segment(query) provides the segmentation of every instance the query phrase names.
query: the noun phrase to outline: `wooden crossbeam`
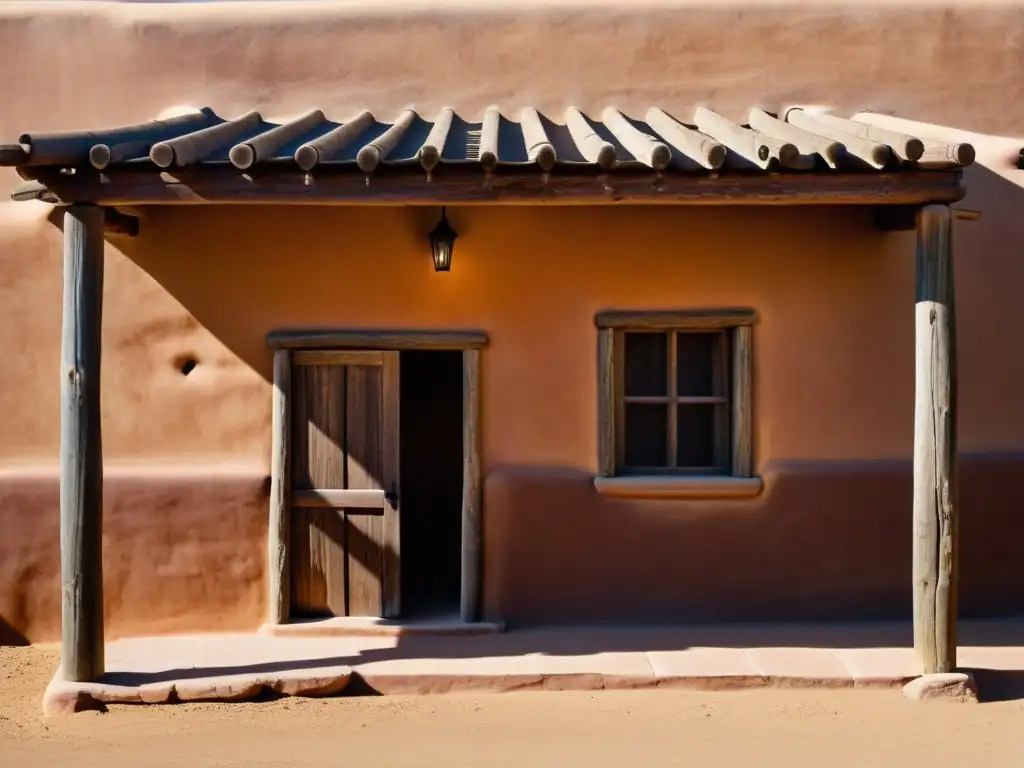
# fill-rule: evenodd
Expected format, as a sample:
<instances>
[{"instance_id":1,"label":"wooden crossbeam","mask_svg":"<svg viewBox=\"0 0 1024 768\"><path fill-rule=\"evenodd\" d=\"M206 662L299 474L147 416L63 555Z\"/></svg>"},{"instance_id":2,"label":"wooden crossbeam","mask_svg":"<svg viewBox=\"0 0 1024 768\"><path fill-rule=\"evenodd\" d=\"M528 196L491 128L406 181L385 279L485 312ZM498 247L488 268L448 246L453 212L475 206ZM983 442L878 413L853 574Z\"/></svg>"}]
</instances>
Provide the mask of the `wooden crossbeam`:
<instances>
[{"instance_id":1,"label":"wooden crossbeam","mask_svg":"<svg viewBox=\"0 0 1024 768\"><path fill-rule=\"evenodd\" d=\"M48 174L18 185L11 195L14 200L40 200L54 204L91 203L108 206L151 204L197 204L220 203L344 205L377 204L411 205L548 203L555 204L804 205L918 205L956 202L964 196L960 170L940 171L781 173L704 175L623 171L605 174L577 173L498 172L486 176L477 170L435 172L431 181L423 174L391 169L380 170L371 177L349 171L311 175L291 171L252 176L230 168L181 169L173 173L131 172Z\"/></svg>"}]
</instances>

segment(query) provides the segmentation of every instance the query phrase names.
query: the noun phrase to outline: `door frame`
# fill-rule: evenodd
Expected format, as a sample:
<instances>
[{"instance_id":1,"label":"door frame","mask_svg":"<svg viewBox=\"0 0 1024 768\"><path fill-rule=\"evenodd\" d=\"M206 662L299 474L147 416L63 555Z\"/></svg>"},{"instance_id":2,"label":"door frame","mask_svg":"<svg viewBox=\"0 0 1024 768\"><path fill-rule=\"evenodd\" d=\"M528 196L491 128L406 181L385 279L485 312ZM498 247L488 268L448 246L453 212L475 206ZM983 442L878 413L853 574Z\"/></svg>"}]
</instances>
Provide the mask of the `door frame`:
<instances>
[{"instance_id":1,"label":"door frame","mask_svg":"<svg viewBox=\"0 0 1024 768\"><path fill-rule=\"evenodd\" d=\"M463 622L476 622L480 617L482 587L482 517L480 439L480 352L489 342L484 331L359 330L341 329L279 330L268 333L267 344L274 350L272 412L272 435L268 543L268 624L287 624L291 617L290 557L291 489L290 464L292 354L298 350L330 351L368 349L387 351L418 350L462 350L463 418L463 464L462 471L460 617ZM394 537L397 574L401 572L400 537Z\"/></svg>"}]
</instances>

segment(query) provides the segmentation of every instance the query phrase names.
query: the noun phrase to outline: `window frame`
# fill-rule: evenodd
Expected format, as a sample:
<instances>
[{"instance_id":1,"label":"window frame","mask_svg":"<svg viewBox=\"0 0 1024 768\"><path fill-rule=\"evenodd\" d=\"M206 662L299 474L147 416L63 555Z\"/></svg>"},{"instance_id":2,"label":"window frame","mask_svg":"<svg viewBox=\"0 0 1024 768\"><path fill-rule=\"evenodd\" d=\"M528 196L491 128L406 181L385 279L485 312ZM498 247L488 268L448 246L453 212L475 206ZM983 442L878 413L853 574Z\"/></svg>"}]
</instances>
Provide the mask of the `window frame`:
<instances>
[{"instance_id":1,"label":"window frame","mask_svg":"<svg viewBox=\"0 0 1024 768\"><path fill-rule=\"evenodd\" d=\"M598 470L595 485L600 492L615 496L710 498L754 496L761 491L761 482L753 472L752 408L752 347L753 327L759 318L753 309L709 309L704 310L654 311L604 311L595 316L598 333ZM728 370L731 380L726 383L730 408L728 449L729 463L722 471L667 467L660 471L647 468L622 471L625 401L625 333L630 332L673 332L724 331L727 335ZM678 394L667 394L678 399Z\"/></svg>"}]
</instances>

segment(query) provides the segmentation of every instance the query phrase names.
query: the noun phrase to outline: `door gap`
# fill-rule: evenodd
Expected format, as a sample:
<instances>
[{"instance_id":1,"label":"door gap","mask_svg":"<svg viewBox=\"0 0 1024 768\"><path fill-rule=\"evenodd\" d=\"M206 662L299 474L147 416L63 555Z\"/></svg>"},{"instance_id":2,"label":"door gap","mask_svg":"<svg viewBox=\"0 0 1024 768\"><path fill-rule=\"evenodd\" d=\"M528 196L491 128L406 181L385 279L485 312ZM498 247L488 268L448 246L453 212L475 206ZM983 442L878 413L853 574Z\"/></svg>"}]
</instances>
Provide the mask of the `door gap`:
<instances>
[{"instance_id":1,"label":"door gap","mask_svg":"<svg viewBox=\"0 0 1024 768\"><path fill-rule=\"evenodd\" d=\"M411 350L401 352L400 373L400 514L402 567L401 572L402 613L405 618L436 618L457 616L459 611L461 572L462 439L463 422L462 351Z\"/></svg>"}]
</instances>

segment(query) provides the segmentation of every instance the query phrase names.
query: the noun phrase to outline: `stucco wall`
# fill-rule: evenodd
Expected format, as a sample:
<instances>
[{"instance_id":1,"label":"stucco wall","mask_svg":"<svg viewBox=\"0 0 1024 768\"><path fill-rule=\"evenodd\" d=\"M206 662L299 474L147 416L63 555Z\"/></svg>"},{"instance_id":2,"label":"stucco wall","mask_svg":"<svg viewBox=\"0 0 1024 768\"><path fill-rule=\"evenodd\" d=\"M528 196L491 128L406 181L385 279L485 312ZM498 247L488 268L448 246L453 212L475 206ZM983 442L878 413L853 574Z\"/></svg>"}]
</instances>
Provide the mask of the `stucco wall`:
<instances>
[{"instance_id":1,"label":"stucco wall","mask_svg":"<svg viewBox=\"0 0 1024 768\"><path fill-rule=\"evenodd\" d=\"M448 211L460 234L452 273L434 273L424 239L438 212L427 209L304 209L229 207L143 210L140 238L109 240L104 309L103 434L108 473L105 542L109 634L255 628L262 614L271 358L263 338L274 327L312 325L485 329L492 339L482 361L487 611L514 621L900 614L909 605L909 468L913 415L913 233L881 235L858 210L461 208ZM0 59L37 73L5 91L0 133L136 121L174 103L209 104L228 114L257 105L272 115L313 107L432 108L451 102L472 112L488 104L679 106L708 99L719 109L793 101L894 108L912 117L993 133L1020 131L1015 12L998 6L950 8L919 2L912 11L887 4L855 11L823 6L651 10L419 12L400 16L373 8L333 14L200 7L6 5L0 9ZM767 481L764 499L742 504L615 502L597 497L588 481L596 462L596 311L604 308L737 306L756 307L762 318L755 334L756 465ZM1024 421L1022 358L1011 352L1024 315L1020 174L1006 163L1018 142L969 133L983 163L969 171L967 207L983 210L981 221L956 224L962 451L969 455L964 476L965 610L992 613L1024 610L1024 560L1015 548ZM56 480L61 234L45 205L0 203L0 413L0 616L13 632L35 640L55 638L59 627ZM199 363L187 378L178 368L189 357Z\"/></svg>"}]
</instances>

